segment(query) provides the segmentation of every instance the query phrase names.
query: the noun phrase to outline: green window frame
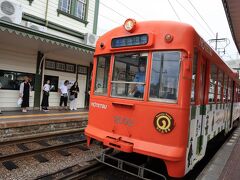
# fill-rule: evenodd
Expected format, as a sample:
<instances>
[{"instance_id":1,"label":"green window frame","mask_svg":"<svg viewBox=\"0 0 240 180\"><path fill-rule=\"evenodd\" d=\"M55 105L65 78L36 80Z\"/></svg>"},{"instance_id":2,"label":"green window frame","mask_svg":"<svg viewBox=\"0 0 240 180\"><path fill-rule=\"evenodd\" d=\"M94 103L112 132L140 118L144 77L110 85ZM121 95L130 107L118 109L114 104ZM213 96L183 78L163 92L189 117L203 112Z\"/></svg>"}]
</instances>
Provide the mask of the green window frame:
<instances>
[{"instance_id":1,"label":"green window frame","mask_svg":"<svg viewBox=\"0 0 240 180\"><path fill-rule=\"evenodd\" d=\"M87 17L88 3L89 5L88 0L59 0L59 5L57 10L58 14L62 14L69 17L84 23L85 24L87 24Z\"/></svg>"}]
</instances>

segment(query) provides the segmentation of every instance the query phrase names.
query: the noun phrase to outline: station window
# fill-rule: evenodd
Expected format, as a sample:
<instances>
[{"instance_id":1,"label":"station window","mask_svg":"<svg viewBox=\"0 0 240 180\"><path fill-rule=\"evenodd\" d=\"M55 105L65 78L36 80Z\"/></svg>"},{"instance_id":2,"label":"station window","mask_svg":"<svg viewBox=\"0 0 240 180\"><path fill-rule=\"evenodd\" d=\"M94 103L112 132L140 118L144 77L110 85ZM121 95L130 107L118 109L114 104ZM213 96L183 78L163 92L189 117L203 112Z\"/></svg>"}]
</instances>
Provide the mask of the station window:
<instances>
[{"instance_id":1,"label":"station window","mask_svg":"<svg viewBox=\"0 0 240 180\"><path fill-rule=\"evenodd\" d=\"M25 76L29 77L30 82L32 90L34 90L34 85L35 75L30 73L21 72L9 71L4 70L0 70L0 89L13 90L19 90L21 82L23 82Z\"/></svg>"},{"instance_id":2,"label":"station window","mask_svg":"<svg viewBox=\"0 0 240 180\"><path fill-rule=\"evenodd\" d=\"M198 54L197 49L195 49L194 54L194 56L192 66L192 80L191 95L191 101L192 103L195 102L196 97L194 96L196 96L195 92L197 75L197 66Z\"/></svg>"},{"instance_id":3,"label":"station window","mask_svg":"<svg viewBox=\"0 0 240 180\"><path fill-rule=\"evenodd\" d=\"M59 77L57 76L44 75L44 82L47 82L45 81L50 80L51 91L53 92L57 92L58 90Z\"/></svg>"},{"instance_id":4,"label":"station window","mask_svg":"<svg viewBox=\"0 0 240 180\"><path fill-rule=\"evenodd\" d=\"M112 84L111 96L116 97L123 97L130 98L143 99L144 92L145 86L145 81L147 62L148 53L121 53L123 54L119 54L115 55L113 71Z\"/></svg>"},{"instance_id":5,"label":"station window","mask_svg":"<svg viewBox=\"0 0 240 180\"><path fill-rule=\"evenodd\" d=\"M94 94L97 95L107 95L108 76L109 74L110 62L111 56L99 56L97 60L97 67L95 83L95 87Z\"/></svg>"},{"instance_id":6,"label":"station window","mask_svg":"<svg viewBox=\"0 0 240 180\"><path fill-rule=\"evenodd\" d=\"M73 17L77 18L81 20L85 20L86 19L86 15L87 1L85 0L60 0L59 2L59 6L58 13L63 13L61 14L69 15Z\"/></svg>"},{"instance_id":7,"label":"station window","mask_svg":"<svg viewBox=\"0 0 240 180\"><path fill-rule=\"evenodd\" d=\"M223 74L221 70L219 70L218 73L218 82L217 97L217 103L221 103L222 101L222 97L223 83Z\"/></svg>"},{"instance_id":8,"label":"station window","mask_svg":"<svg viewBox=\"0 0 240 180\"><path fill-rule=\"evenodd\" d=\"M215 65L213 64L211 64L210 69L210 78L209 93L209 97L208 95L209 99L209 103L214 103L215 101L215 89L217 85L217 69Z\"/></svg>"},{"instance_id":9,"label":"station window","mask_svg":"<svg viewBox=\"0 0 240 180\"><path fill-rule=\"evenodd\" d=\"M180 60L180 52L169 52L159 51L157 52L153 52L152 61L151 75L150 94L150 100L156 101L160 101L174 103L177 101L178 91L179 80Z\"/></svg>"}]
</instances>

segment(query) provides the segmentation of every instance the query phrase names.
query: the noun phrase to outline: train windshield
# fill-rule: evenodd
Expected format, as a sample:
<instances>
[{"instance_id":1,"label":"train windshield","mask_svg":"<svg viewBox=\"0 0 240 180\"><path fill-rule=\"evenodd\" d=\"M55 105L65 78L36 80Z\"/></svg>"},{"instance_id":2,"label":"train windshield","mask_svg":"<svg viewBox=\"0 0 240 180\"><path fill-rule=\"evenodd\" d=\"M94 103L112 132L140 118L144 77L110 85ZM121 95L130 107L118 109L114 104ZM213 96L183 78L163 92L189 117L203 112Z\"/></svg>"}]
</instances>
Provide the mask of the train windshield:
<instances>
[{"instance_id":1,"label":"train windshield","mask_svg":"<svg viewBox=\"0 0 240 180\"><path fill-rule=\"evenodd\" d=\"M133 52L134 53L123 53L114 55L114 61L112 74L111 87L110 91L111 97L126 98L131 99L142 100L145 92L147 64L148 58L148 53ZM180 51L156 51L152 53L152 63L150 75L149 101L157 101L171 103L175 103L177 102L179 83L180 63L180 59L181 55ZM107 96L108 84L110 68L110 63L111 55L106 55L104 56L99 56L97 60L97 69L95 83L95 89L94 94L97 95Z\"/></svg>"},{"instance_id":2,"label":"train windshield","mask_svg":"<svg viewBox=\"0 0 240 180\"><path fill-rule=\"evenodd\" d=\"M145 86L146 69L148 53L123 53L121 54L116 54L114 58L114 63L113 72L112 83L111 96L114 97L134 98L135 99L143 99L143 97Z\"/></svg>"},{"instance_id":3,"label":"train windshield","mask_svg":"<svg viewBox=\"0 0 240 180\"><path fill-rule=\"evenodd\" d=\"M153 101L173 102L171 103L173 103L177 101L178 89L179 80L180 64L180 52L176 52L176 51L172 52L164 51L155 51L157 52L153 52L152 61L151 75L150 90L150 95L149 99Z\"/></svg>"}]
</instances>

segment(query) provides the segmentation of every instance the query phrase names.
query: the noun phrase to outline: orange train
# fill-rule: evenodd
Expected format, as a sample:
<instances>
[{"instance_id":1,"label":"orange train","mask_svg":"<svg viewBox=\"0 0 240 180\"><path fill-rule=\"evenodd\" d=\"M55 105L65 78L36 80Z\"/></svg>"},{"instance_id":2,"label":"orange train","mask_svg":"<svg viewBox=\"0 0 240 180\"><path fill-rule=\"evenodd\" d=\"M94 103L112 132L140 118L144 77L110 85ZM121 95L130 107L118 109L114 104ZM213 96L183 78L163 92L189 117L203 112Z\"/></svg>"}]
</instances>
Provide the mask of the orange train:
<instances>
[{"instance_id":1,"label":"orange train","mask_svg":"<svg viewBox=\"0 0 240 180\"><path fill-rule=\"evenodd\" d=\"M165 163L169 176L176 177L182 177L190 171L198 161L204 157L208 143L212 138L222 132L227 133L238 122L240 113L240 82L238 77L195 31L193 27L187 24L168 21L155 21L137 22L133 19L127 19L123 25L112 30L101 36L97 42L95 51L88 125L85 131L89 145L93 138L105 145L121 151L129 153L133 152L160 159Z\"/></svg>"}]
</instances>

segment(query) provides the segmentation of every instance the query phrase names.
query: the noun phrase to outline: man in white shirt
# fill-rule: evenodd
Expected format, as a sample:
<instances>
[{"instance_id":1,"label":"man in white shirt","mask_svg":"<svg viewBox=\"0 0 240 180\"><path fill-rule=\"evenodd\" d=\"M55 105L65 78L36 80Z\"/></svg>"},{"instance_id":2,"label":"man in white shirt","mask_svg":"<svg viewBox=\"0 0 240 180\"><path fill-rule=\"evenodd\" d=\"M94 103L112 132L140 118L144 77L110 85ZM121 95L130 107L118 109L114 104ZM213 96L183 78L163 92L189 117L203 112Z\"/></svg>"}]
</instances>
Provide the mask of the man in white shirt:
<instances>
[{"instance_id":1,"label":"man in white shirt","mask_svg":"<svg viewBox=\"0 0 240 180\"><path fill-rule=\"evenodd\" d=\"M59 92L61 96L60 99L60 109L61 109L63 102L64 104L65 110L67 110L67 106L68 96L68 86L69 82L67 79L62 86L61 84L61 87L59 88Z\"/></svg>"}]
</instances>

